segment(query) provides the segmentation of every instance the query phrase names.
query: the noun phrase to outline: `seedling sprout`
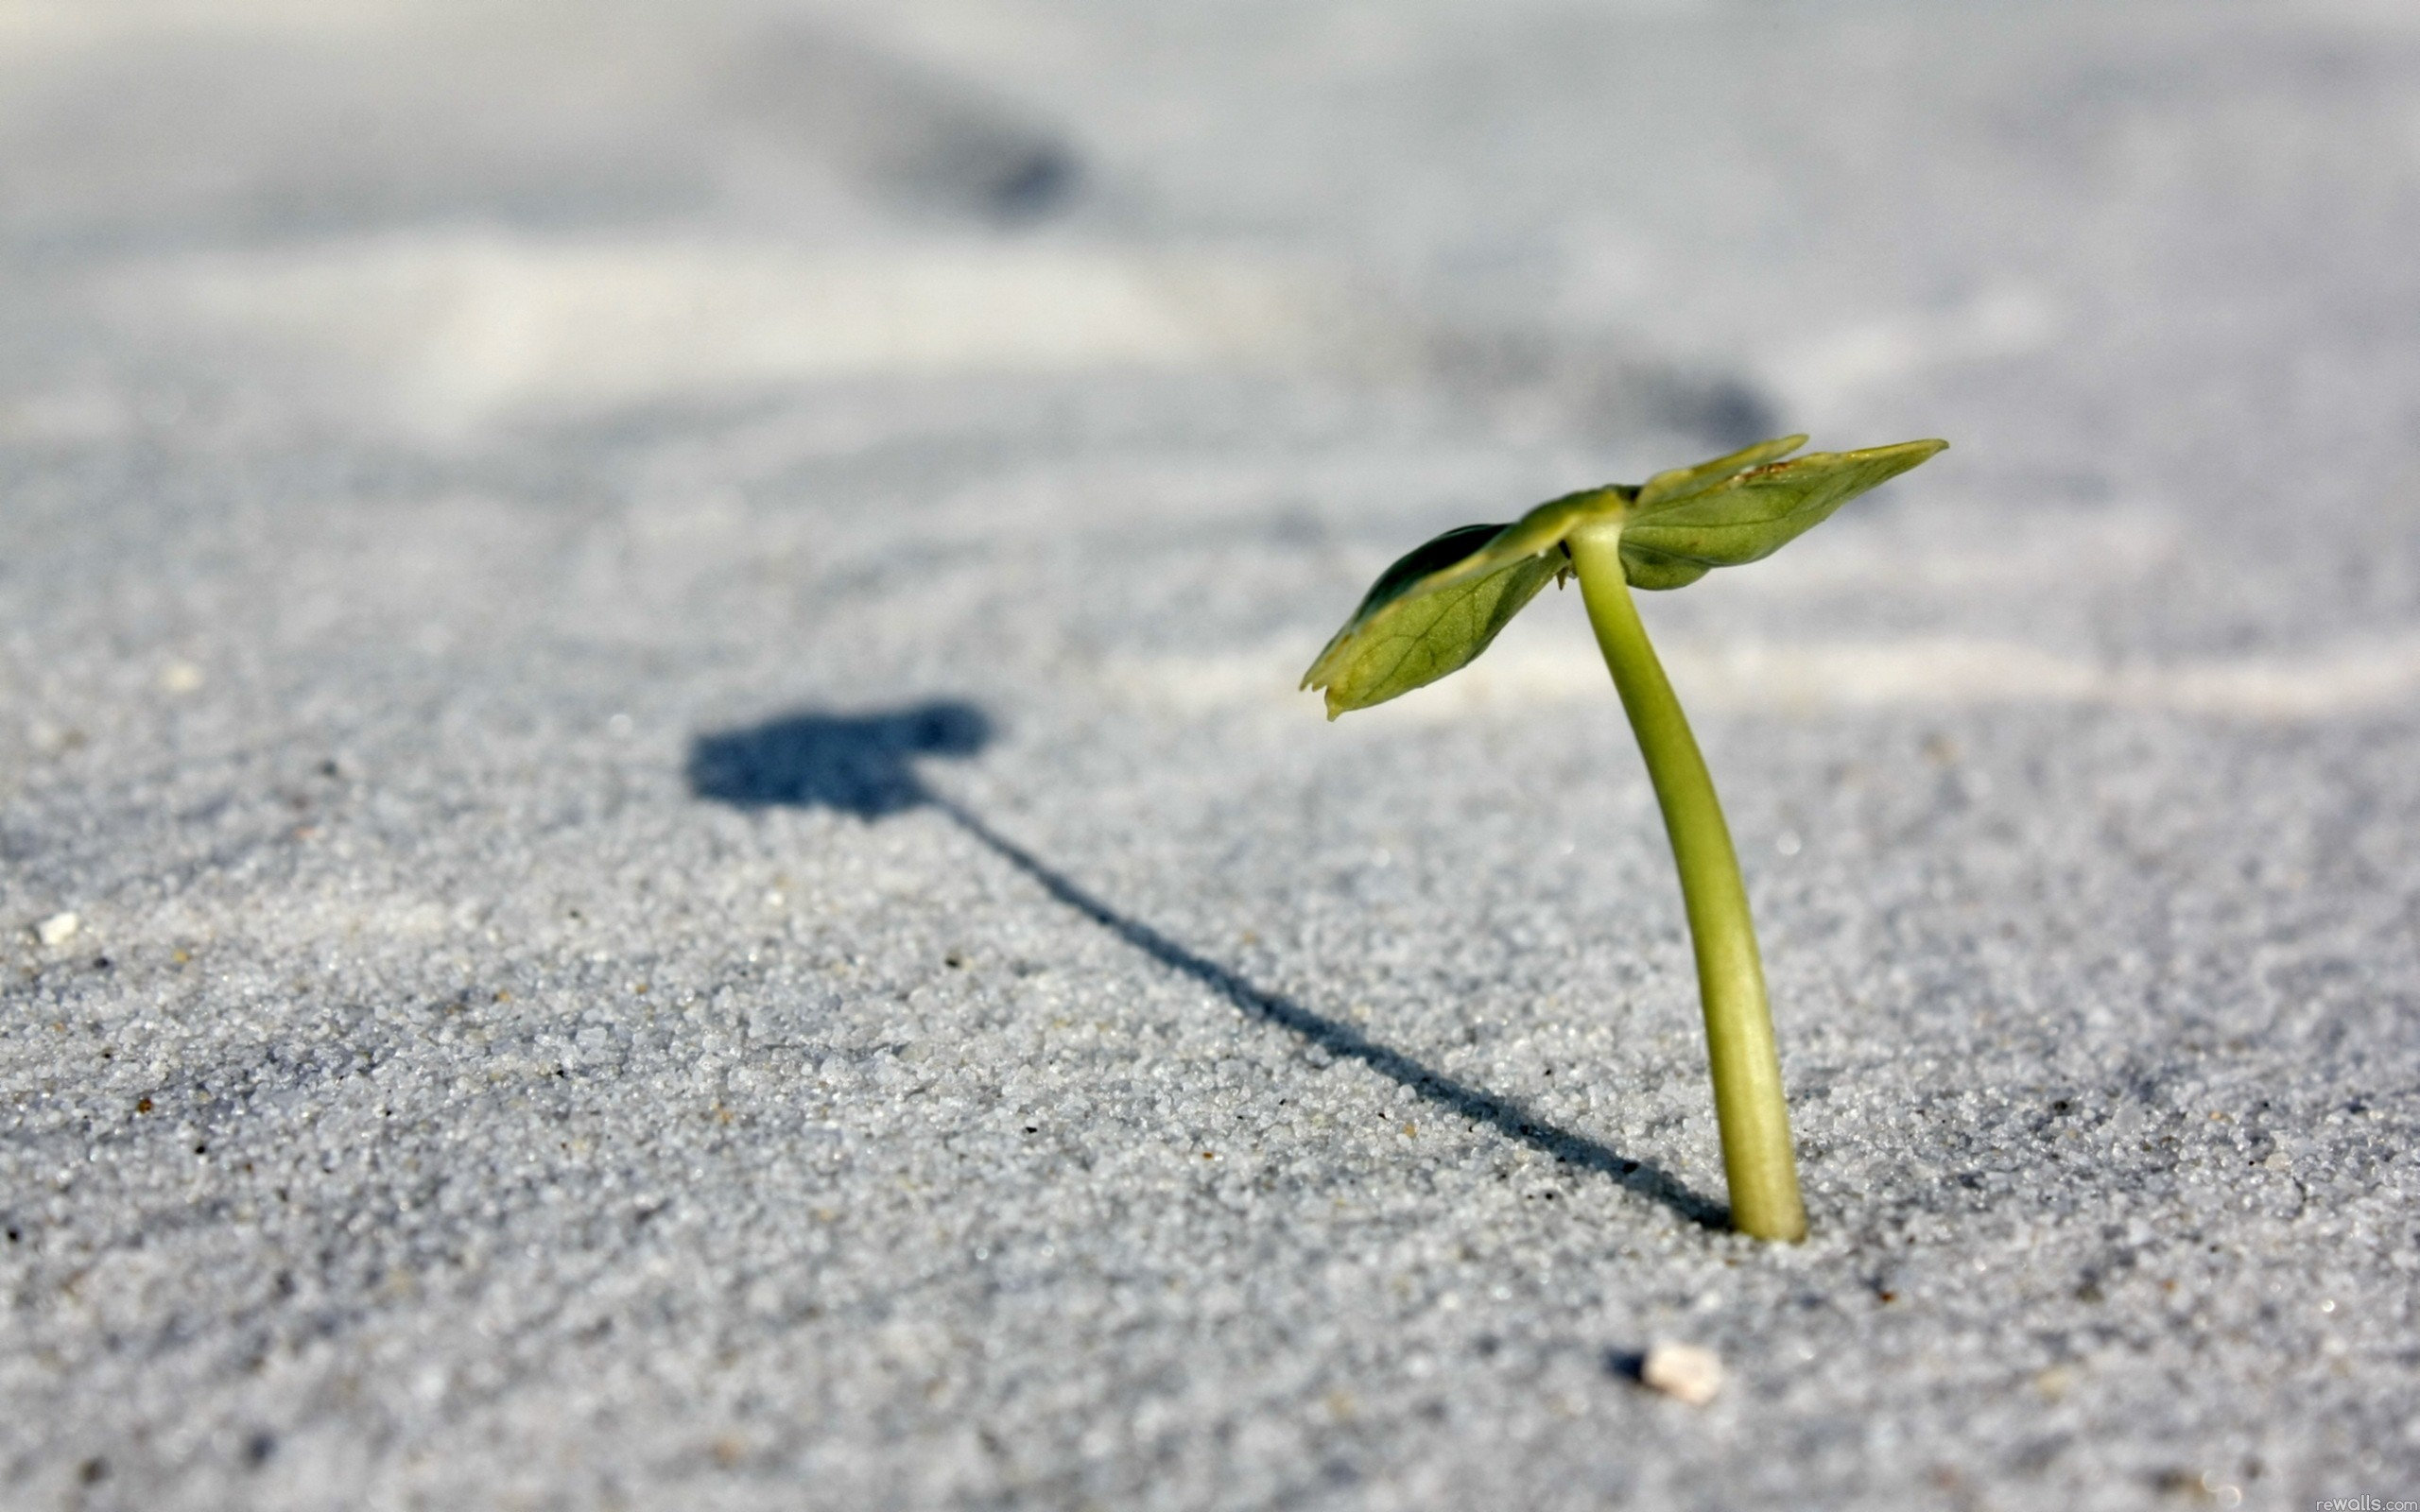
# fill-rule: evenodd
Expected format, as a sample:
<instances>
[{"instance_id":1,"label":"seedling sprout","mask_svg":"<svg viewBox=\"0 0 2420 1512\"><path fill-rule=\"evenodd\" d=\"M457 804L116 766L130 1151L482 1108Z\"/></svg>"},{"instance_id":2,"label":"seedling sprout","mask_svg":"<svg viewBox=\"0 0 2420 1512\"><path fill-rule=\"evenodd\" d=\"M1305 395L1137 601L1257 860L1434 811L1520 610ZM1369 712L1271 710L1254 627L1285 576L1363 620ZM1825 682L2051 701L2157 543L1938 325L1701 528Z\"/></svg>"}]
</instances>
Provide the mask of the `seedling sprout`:
<instances>
[{"instance_id":1,"label":"seedling sprout","mask_svg":"<svg viewBox=\"0 0 2420 1512\"><path fill-rule=\"evenodd\" d=\"M1701 752L1637 613L1630 589L1680 589L1715 569L1768 557L1856 496L1924 462L1947 445L1939 439L1784 459L1807 442L1806 435L1772 439L1706 463L1656 474L1643 485L1608 485L1544 503L1509 525L1466 525L1440 535L1389 567L1305 674L1302 686L1324 691L1328 717L1385 702L1468 665L1548 581L1576 576L1600 649L1643 755L1674 853L1697 966L1732 1220L1737 1229L1764 1240L1799 1241L1806 1228L1758 949L1733 843Z\"/></svg>"}]
</instances>

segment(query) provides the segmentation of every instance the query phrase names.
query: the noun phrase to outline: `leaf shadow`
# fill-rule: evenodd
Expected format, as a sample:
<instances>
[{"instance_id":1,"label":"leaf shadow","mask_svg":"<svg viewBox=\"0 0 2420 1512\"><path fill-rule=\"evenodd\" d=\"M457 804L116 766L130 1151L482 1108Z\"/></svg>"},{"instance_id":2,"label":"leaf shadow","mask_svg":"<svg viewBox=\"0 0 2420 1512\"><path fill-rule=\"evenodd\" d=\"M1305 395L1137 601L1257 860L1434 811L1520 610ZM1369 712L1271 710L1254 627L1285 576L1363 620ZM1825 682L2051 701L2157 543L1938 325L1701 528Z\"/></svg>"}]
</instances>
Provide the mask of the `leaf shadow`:
<instances>
[{"instance_id":1,"label":"leaf shadow","mask_svg":"<svg viewBox=\"0 0 2420 1512\"><path fill-rule=\"evenodd\" d=\"M777 807L825 808L871 820L940 802L914 765L920 756L974 756L994 739L994 724L984 710L960 700L938 700L879 712L851 714L805 712L693 739L685 769L693 795L743 809Z\"/></svg>"},{"instance_id":2,"label":"leaf shadow","mask_svg":"<svg viewBox=\"0 0 2420 1512\"><path fill-rule=\"evenodd\" d=\"M1346 1024L1265 988L1115 908L924 780L915 764L923 756L973 756L992 741L994 723L982 710L965 702L943 700L865 713L799 713L750 727L698 736L691 747L686 774L695 796L742 808L824 807L871 820L926 806L1040 886L1048 896L1162 965L1206 987L1248 1018L1275 1025L1333 1057L1357 1061L1435 1106L1577 1168L1595 1172L1704 1228L1728 1228L1729 1211L1658 1165L1539 1118L1514 1100L1450 1077Z\"/></svg>"}]
</instances>

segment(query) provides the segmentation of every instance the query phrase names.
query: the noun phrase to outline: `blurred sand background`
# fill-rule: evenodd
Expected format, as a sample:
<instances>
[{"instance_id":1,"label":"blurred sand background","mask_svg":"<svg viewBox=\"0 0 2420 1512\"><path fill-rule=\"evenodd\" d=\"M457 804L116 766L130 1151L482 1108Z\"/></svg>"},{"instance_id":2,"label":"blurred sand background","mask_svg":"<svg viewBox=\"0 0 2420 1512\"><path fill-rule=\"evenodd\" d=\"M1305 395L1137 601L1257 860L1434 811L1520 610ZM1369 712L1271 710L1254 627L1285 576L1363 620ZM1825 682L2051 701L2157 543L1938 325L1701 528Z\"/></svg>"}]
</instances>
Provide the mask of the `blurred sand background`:
<instances>
[{"instance_id":1,"label":"blurred sand background","mask_svg":"<svg viewBox=\"0 0 2420 1512\"><path fill-rule=\"evenodd\" d=\"M1942 6L1805 0L1273 4L0 0L0 1501L11 1506L2137 1507L2420 1495L2413 1135L2420 1126L2420 9L2385 0ZM1433 531L1797 429L1835 448L1940 435L1955 449L1767 563L1646 604L1732 808L1763 926L1818 1231L1787 1252L1726 1237L1685 944L1652 807L1574 603L1549 594L1468 674L1331 728L1293 680L1378 568ZM1703 1411L1641 1389L1635 1356L1663 1338L1718 1348L1732 1380Z\"/></svg>"}]
</instances>

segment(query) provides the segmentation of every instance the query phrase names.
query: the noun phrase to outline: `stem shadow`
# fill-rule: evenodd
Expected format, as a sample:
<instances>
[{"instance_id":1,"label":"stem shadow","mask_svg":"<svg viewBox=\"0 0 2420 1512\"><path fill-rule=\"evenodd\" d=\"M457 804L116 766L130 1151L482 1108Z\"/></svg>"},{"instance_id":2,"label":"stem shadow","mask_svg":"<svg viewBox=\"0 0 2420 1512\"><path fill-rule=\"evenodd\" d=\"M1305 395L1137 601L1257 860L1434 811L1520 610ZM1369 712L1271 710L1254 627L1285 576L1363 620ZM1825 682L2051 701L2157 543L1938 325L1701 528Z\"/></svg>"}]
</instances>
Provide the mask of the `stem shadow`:
<instances>
[{"instance_id":1,"label":"stem shadow","mask_svg":"<svg viewBox=\"0 0 2420 1512\"><path fill-rule=\"evenodd\" d=\"M911 763L921 755L972 755L991 740L992 725L983 712L964 703L936 702L868 715L802 713L747 729L699 737L692 746L687 773L695 795L740 807L823 806L873 819L921 806L937 810L966 834L1038 885L1050 897L1157 962L1205 986L1249 1018L1275 1025L1332 1056L1356 1060L1435 1106L1571 1165L1595 1172L1704 1228L1727 1229L1728 1209L1695 1192L1668 1171L1530 1114L1519 1103L1449 1077L1353 1028L1267 989L1105 902L923 779Z\"/></svg>"}]
</instances>

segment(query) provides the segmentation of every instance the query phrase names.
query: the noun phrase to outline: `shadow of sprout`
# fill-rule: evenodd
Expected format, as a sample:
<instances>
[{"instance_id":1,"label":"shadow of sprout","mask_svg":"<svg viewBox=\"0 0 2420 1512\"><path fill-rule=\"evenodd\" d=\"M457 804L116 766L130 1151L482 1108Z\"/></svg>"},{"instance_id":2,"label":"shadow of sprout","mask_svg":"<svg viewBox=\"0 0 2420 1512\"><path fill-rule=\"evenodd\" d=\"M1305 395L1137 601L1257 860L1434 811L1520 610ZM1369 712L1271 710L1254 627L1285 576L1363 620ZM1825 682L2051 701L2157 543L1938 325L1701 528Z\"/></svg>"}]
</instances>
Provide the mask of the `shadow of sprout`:
<instances>
[{"instance_id":1,"label":"shadow of sprout","mask_svg":"<svg viewBox=\"0 0 2420 1512\"><path fill-rule=\"evenodd\" d=\"M1145 955L1211 989L1249 1018L1276 1025L1331 1056L1355 1060L1437 1106L1576 1167L1596 1172L1705 1228L1727 1228L1728 1211L1651 1161L1629 1158L1594 1140L1538 1119L1513 1101L1443 1074L1358 1031L1266 989L1110 905L925 781L915 765L922 757L972 757L991 742L994 727L983 710L963 702L936 701L900 709L858 714L801 713L746 728L697 737L686 770L695 796L742 808L824 807L872 821L920 807L935 809L974 840L1034 882L1053 900L1111 933Z\"/></svg>"},{"instance_id":2,"label":"shadow of sprout","mask_svg":"<svg viewBox=\"0 0 2420 1512\"><path fill-rule=\"evenodd\" d=\"M800 713L740 730L700 737L693 743L687 765L688 781L695 795L741 808L822 807L872 820L939 801L913 766L914 758L929 756L969 757L982 750L994 736L991 719L978 708L962 702L936 701L900 710L864 714Z\"/></svg>"}]
</instances>

